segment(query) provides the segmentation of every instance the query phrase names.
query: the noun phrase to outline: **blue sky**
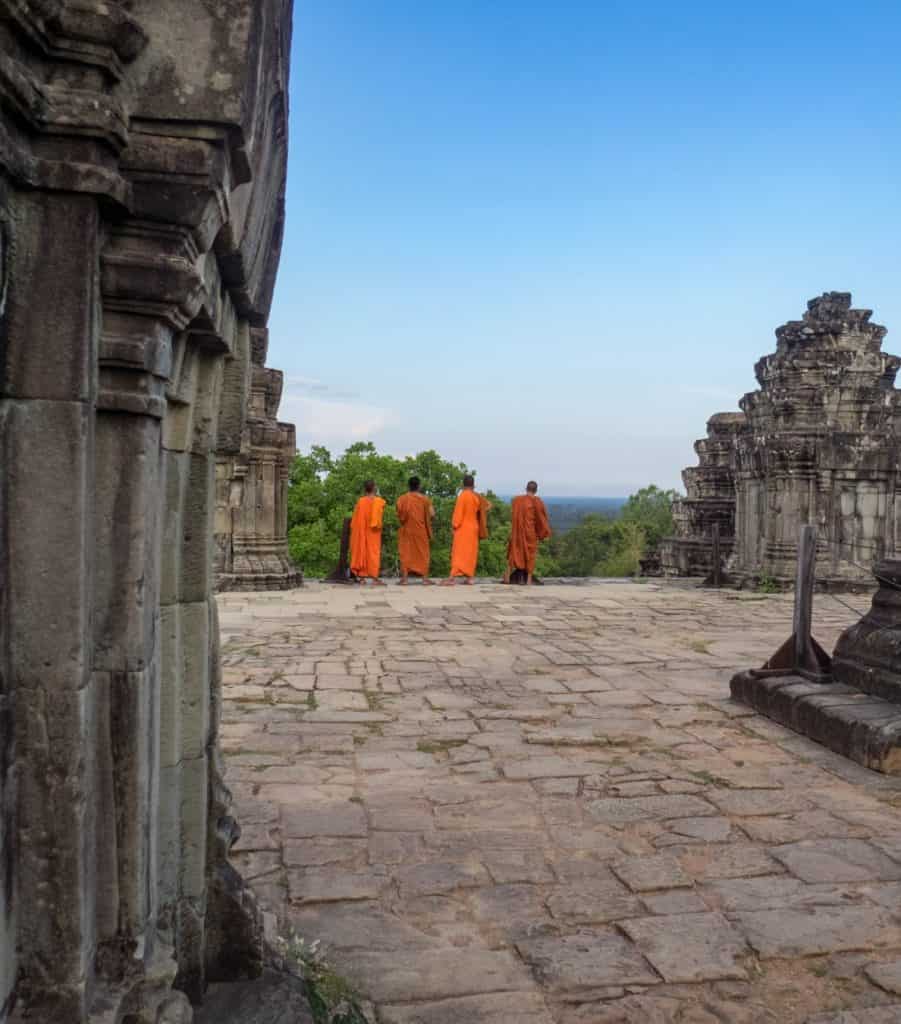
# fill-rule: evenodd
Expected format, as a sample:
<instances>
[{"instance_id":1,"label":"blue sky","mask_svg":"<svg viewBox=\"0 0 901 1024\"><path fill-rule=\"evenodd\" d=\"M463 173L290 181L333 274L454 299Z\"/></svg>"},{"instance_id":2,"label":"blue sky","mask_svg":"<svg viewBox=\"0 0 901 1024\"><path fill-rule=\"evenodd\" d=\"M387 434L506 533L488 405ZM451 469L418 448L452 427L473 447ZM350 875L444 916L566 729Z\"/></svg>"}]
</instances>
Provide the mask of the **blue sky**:
<instances>
[{"instance_id":1,"label":"blue sky","mask_svg":"<svg viewBox=\"0 0 901 1024\"><path fill-rule=\"evenodd\" d=\"M287 231L271 324L270 364L286 371L281 418L297 422L299 447L319 442L335 450L363 438L398 456L429 447L476 467L481 486L507 492L535 476L546 494L626 494L649 482L675 487L710 414L736 408L739 396L754 387L753 364L774 346L774 327L801 315L808 299L826 290L847 290L889 328L886 349L901 352L901 62L901 4L761 0L754 5L627 0L296 0Z\"/></svg>"}]
</instances>

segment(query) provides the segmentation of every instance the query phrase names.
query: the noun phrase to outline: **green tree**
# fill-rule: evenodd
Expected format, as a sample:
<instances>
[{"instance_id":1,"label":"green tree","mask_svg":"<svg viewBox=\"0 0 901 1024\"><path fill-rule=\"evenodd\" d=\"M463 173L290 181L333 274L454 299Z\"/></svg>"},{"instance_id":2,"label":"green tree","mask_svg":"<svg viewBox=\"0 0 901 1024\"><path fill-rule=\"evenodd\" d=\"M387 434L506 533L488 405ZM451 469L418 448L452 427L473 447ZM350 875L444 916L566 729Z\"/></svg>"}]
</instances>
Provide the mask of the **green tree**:
<instances>
[{"instance_id":1,"label":"green tree","mask_svg":"<svg viewBox=\"0 0 901 1024\"><path fill-rule=\"evenodd\" d=\"M335 457L325 448L315 445L308 454L298 454L293 464L288 495L289 550L294 561L311 577L327 575L338 562L343 519L351 514L367 479L374 479L387 503L384 518L382 564L385 575L398 574L396 498L406 491L410 475L420 476L423 491L432 499L435 510L431 571L434 576L449 575L452 538L451 520L455 501L464 475L473 471L463 463L451 463L432 450L402 459L380 454L372 443L362 442L350 446L341 456ZM535 573L540 577L565 576L630 576L636 573L645 551L672 531L671 501L678 494L650 485L629 498L619 518L596 513L586 515L575 527L540 546ZM481 576L500 577L505 570L510 527L510 506L488 490L485 495L492 503L488 538L481 543L478 570Z\"/></svg>"},{"instance_id":2,"label":"green tree","mask_svg":"<svg viewBox=\"0 0 901 1024\"><path fill-rule=\"evenodd\" d=\"M549 553L559 574L567 576L627 577L638 573L640 559L665 536L672 532L671 502L678 494L650 485L631 496L617 518L595 513L586 514L578 524L566 532L552 538Z\"/></svg>"},{"instance_id":3,"label":"green tree","mask_svg":"<svg viewBox=\"0 0 901 1024\"><path fill-rule=\"evenodd\" d=\"M297 454L292 468L288 498L289 549L292 557L309 576L322 576L330 572L338 562L343 519L350 515L367 479L375 479L382 497L386 499L382 552L383 571L388 575L398 574L396 499L407 490L409 476L420 476L423 491L432 499L436 514L432 547L432 574L440 577L450 572L451 520L456 496L465 474L472 472L466 464L449 462L431 449L403 459L380 454L372 443L361 442L351 446L337 459L325 448L313 447L309 454ZM489 521L490 537L481 544L479 571L481 575L499 575L503 572L509 528L509 507L494 496L488 495L494 506Z\"/></svg>"},{"instance_id":4,"label":"green tree","mask_svg":"<svg viewBox=\"0 0 901 1024\"><path fill-rule=\"evenodd\" d=\"M654 485L649 485L631 496L622 510L620 518L624 521L635 524L644 533L647 549L655 548L664 537L671 535L673 530L672 503L680 495L674 490L663 490Z\"/></svg>"}]
</instances>

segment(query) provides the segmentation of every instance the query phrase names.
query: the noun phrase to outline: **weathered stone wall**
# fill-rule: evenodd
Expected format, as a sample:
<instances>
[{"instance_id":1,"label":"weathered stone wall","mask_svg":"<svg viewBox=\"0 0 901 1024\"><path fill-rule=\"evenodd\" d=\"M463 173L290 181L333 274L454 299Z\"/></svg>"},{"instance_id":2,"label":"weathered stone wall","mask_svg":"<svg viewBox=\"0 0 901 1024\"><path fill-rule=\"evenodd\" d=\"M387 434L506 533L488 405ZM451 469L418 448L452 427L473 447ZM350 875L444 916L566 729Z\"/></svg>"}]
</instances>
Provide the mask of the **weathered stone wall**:
<instances>
[{"instance_id":1,"label":"weathered stone wall","mask_svg":"<svg viewBox=\"0 0 901 1024\"><path fill-rule=\"evenodd\" d=\"M0 497L0 1021L39 1020L44 1024L175 1022L190 1019L172 983L197 1000L207 979L252 965L259 940L225 856L233 832L217 764L219 678L213 558L214 479L219 430L241 436L248 403L250 334L266 325L283 226L290 0L136 0L91 5L68 0L0 0L0 420L4 481Z\"/></svg>"},{"instance_id":2,"label":"weathered stone wall","mask_svg":"<svg viewBox=\"0 0 901 1024\"><path fill-rule=\"evenodd\" d=\"M735 493L733 463L736 437L746 427L743 413L717 413L707 421L707 438L698 440L694 447L699 459L699 466L686 468L682 475L687 495L673 504L674 535L662 541L660 547L661 569L667 576L707 576L712 568L712 538L714 525L719 525L722 557L726 559L732 550L735 512Z\"/></svg>"},{"instance_id":3,"label":"weathered stone wall","mask_svg":"<svg viewBox=\"0 0 901 1024\"><path fill-rule=\"evenodd\" d=\"M802 320L790 322L776 330L777 350L759 361L755 369L760 389L745 395L740 404L747 417L747 429L738 436L736 447L736 536L731 570L739 579L767 578L793 580L799 527L809 523L818 528L817 578L827 583L869 582L871 562L895 550L898 535L896 491L898 451L895 423L898 407L894 381L901 360L881 350L886 328L870 323L871 311L851 308L851 294L831 292L811 301Z\"/></svg>"},{"instance_id":4,"label":"weathered stone wall","mask_svg":"<svg viewBox=\"0 0 901 1024\"><path fill-rule=\"evenodd\" d=\"M302 576L289 558L287 541L287 492L292 460L296 452L295 428L291 425L278 422L277 415L282 393L283 377L280 371L264 367L268 344L268 332L261 329L251 332L248 403L243 429L239 433L221 432L216 472L216 516L215 529L217 588L221 590L265 590L288 589L301 585ZM235 366L234 376L244 371Z\"/></svg>"}]
</instances>

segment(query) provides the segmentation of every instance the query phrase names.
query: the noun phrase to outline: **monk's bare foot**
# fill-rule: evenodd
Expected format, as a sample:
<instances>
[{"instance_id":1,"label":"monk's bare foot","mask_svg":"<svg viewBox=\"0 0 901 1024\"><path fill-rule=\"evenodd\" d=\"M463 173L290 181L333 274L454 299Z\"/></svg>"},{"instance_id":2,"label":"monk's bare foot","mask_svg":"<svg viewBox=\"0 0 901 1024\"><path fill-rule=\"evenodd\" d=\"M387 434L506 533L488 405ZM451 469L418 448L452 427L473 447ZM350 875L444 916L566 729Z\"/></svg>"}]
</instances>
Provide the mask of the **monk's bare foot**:
<instances>
[{"instance_id":1,"label":"monk's bare foot","mask_svg":"<svg viewBox=\"0 0 901 1024\"><path fill-rule=\"evenodd\" d=\"M425 586L430 586L434 585L434 581L431 580L427 578L423 578L422 583Z\"/></svg>"},{"instance_id":2,"label":"monk's bare foot","mask_svg":"<svg viewBox=\"0 0 901 1024\"><path fill-rule=\"evenodd\" d=\"M439 585L442 586L452 586L456 585L456 579L447 579L441 581Z\"/></svg>"},{"instance_id":3,"label":"monk's bare foot","mask_svg":"<svg viewBox=\"0 0 901 1024\"><path fill-rule=\"evenodd\" d=\"M473 581L474 582L472 578L467 578L465 581L465 585L473 585Z\"/></svg>"},{"instance_id":4,"label":"monk's bare foot","mask_svg":"<svg viewBox=\"0 0 901 1024\"><path fill-rule=\"evenodd\" d=\"M401 579L398 581L398 585L402 586L406 586L408 581L405 579Z\"/></svg>"},{"instance_id":5,"label":"monk's bare foot","mask_svg":"<svg viewBox=\"0 0 901 1024\"><path fill-rule=\"evenodd\" d=\"M380 579L373 579L372 582L373 586L385 586L385 582Z\"/></svg>"}]
</instances>

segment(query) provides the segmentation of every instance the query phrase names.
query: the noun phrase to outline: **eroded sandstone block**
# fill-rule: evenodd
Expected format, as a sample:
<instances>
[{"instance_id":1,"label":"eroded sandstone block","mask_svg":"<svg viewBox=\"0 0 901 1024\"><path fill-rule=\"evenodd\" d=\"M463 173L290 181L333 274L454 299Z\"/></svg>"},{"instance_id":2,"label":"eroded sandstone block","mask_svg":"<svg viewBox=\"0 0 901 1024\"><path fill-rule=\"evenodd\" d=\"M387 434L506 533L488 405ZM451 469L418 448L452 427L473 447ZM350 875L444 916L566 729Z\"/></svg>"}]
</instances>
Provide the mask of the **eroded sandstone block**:
<instances>
[{"instance_id":1,"label":"eroded sandstone block","mask_svg":"<svg viewBox=\"0 0 901 1024\"><path fill-rule=\"evenodd\" d=\"M240 424L230 424L230 430L222 431L216 470L216 523L215 527L217 590L267 590L288 589L301 585L302 575L289 558L287 540L287 494L291 465L296 453L295 428L276 419L284 384L281 372L264 366L268 344L268 331L253 328L250 333L246 412ZM239 358L236 367L225 367L233 379L246 374Z\"/></svg>"},{"instance_id":2,"label":"eroded sandstone block","mask_svg":"<svg viewBox=\"0 0 901 1024\"><path fill-rule=\"evenodd\" d=\"M218 439L243 418L251 379L228 373L268 317L283 228L291 0L134 0L89 5L68 0L0 0L0 430L4 477L0 508L0 1020L39 1020L44 1024L183 1024L192 1011L175 986L196 1001L220 970L227 928L230 964L258 970L260 936L250 899L224 862L233 833L217 758L220 680L212 546ZM237 906L247 927L235 928Z\"/></svg>"},{"instance_id":3,"label":"eroded sandstone block","mask_svg":"<svg viewBox=\"0 0 901 1024\"><path fill-rule=\"evenodd\" d=\"M746 424L743 413L717 413L707 422L707 437L696 442L694 447L699 459L698 466L686 468L682 475L687 495L675 502L673 508L675 535L662 541L659 550L662 572L669 576L707 576L712 570L712 538L714 526L719 526L722 558L726 559L731 554L734 534L735 506L735 489L733 469L735 440Z\"/></svg>"},{"instance_id":4,"label":"eroded sandstone block","mask_svg":"<svg viewBox=\"0 0 901 1024\"><path fill-rule=\"evenodd\" d=\"M740 403L748 424L737 436L734 468L736 496L734 552L729 571L740 579L770 578L781 582L793 579L800 526L814 524L818 533L817 579L825 584L868 582L873 561L893 551L896 531L897 401L894 382L901 360L881 350L886 328L870 322L871 311L852 308L850 293L830 292L810 301L803 318L777 328L777 352L762 358L754 368L761 388L744 396Z\"/></svg>"}]
</instances>

